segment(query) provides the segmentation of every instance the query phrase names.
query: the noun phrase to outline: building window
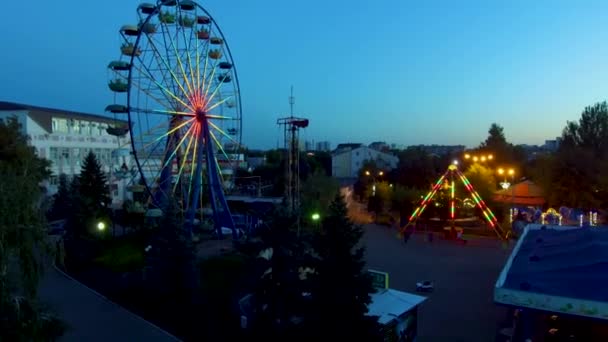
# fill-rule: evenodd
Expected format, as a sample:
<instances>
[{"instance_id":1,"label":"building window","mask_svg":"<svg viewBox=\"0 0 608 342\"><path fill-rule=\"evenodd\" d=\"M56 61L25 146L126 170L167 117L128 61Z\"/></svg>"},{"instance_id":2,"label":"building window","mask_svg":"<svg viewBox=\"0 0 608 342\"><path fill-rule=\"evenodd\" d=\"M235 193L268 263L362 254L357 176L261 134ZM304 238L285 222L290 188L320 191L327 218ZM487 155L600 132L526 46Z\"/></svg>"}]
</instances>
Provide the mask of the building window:
<instances>
[{"instance_id":1,"label":"building window","mask_svg":"<svg viewBox=\"0 0 608 342\"><path fill-rule=\"evenodd\" d=\"M80 167L81 162L83 157L82 157L80 148L73 148L72 151L72 162L75 167Z\"/></svg>"},{"instance_id":2,"label":"building window","mask_svg":"<svg viewBox=\"0 0 608 342\"><path fill-rule=\"evenodd\" d=\"M68 148L61 148L60 152L60 156L62 165L67 166L71 165L70 164L70 149Z\"/></svg>"},{"instance_id":3,"label":"building window","mask_svg":"<svg viewBox=\"0 0 608 342\"><path fill-rule=\"evenodd\" d=\"M73 120L72 132L75 134L80 134L81 132L81 124L80 120Z\"/></svg>"},{"instance_id":4,"label":"building window","mask_svg":"<svg viewBox=\"0 0 608 342\"><path fill-rule=\"evenodd\" d=\"M359 152L358 151L354 154L357 156L359 156Z\"/></svg>"},{"instance_id":5,"label":"building window","mask_svg":"<svg viewBox=\"0 0 608 342\"><path fill-rule=\"evenodd\" d=\"M68 120L63 118L52 118L52 129L53 133L67 133L69 132L68 127Z\"/></svg>"},{"instance_id":6,"label":"building window","mask_svg":"<svg viewBox=\"0 0 608 342\"><path fill-rule=\"evenodd\" d=\"M50 147L50 159L53 164L53 166L58 166L58 162L59 158L58 148L54 147Z\"/></svg>"}]
</instances>

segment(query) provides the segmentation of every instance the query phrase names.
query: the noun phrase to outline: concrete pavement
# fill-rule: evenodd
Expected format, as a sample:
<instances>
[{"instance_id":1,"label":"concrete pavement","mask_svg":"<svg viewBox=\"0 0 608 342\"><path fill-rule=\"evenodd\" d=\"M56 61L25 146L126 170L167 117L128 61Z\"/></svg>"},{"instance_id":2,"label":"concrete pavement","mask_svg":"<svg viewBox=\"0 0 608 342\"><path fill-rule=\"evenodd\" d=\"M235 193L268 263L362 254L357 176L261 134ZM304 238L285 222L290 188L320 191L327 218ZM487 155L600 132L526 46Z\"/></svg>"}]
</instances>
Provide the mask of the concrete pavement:
<instances>
[{"instance_id":1,"label":"concrete pavement","mask_svg":"<svg viewBox=\"0 0 608 342\"><path fill-rule=\"evenodd\" d=\"M120 342L125 341L179 341L177 338L116 304L50 265L46 267L45 274L40 284L39 293L40 300L51 306L68 325L68 330L61 340L62 342L81 341L93 342L100 341Z\"/></svg>"}]
</instances>

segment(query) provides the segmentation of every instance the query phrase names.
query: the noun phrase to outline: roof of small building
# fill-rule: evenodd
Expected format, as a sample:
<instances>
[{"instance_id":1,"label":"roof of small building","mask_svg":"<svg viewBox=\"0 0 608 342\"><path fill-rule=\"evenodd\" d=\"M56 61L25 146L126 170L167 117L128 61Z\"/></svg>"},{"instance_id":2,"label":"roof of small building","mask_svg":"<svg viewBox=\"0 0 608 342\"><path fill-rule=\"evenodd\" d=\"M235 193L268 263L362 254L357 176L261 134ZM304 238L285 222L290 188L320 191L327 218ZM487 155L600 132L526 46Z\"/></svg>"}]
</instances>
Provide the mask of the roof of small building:
<instances>
[{"instance_id":1,"label":"roof of small building","mask_svg":"<svg viewBox=\"0 0 608 342\"><path fill-rule=\"evenodd\" d=\"M392 289L384 289L372 294L371 295L371 302L368 307L368 316L378 316L378 322L382 324L387 324L392 320L411 310L427 299L425 297L413 294Z\"/></svg>"}]
</instances>

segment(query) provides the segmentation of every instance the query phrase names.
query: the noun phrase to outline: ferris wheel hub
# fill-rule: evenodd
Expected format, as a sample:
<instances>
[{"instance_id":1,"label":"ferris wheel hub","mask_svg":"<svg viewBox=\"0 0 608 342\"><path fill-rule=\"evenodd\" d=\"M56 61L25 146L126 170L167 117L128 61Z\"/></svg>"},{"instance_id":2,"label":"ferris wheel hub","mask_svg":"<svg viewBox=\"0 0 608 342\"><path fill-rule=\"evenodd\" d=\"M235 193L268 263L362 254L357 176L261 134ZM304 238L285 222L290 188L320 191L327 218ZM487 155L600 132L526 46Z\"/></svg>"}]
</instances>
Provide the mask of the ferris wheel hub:
<instances>
[{"instance_id":1,"label":"ferris wheel hub","mask_svg":"<svg viewBox=\"0 0 608 342\"><path fill-rule=\"evenodd\" d=\"M200 109L196 109L195 114L196 119L200 122L206 119L206 113L207 115L206 110L198 108Z\"/></svg>"}]
</instances>

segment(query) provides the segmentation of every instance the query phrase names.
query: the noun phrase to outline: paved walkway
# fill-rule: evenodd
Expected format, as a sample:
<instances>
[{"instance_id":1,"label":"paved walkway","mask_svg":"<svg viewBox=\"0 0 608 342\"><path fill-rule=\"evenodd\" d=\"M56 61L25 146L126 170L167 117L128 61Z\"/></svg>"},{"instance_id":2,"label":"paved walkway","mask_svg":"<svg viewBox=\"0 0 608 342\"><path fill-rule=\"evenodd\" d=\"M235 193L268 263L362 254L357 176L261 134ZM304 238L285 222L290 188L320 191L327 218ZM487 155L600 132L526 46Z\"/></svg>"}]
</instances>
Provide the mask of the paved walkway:
<instances>
[{"instance_id":1,"label":"paved walkway","mask_svg":"<svg viewBox=\"0 0 608 342\"><path fill-rule=\"evenodd\" d=\"M121 307L51 266L48 266L40 285L39 294L40 299L51 306L69 326L68 330L61 341L85 341L89 342L104 341L118 342L125 341L180 341L166 332Z\"/></svg>"}]
</instances>

